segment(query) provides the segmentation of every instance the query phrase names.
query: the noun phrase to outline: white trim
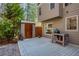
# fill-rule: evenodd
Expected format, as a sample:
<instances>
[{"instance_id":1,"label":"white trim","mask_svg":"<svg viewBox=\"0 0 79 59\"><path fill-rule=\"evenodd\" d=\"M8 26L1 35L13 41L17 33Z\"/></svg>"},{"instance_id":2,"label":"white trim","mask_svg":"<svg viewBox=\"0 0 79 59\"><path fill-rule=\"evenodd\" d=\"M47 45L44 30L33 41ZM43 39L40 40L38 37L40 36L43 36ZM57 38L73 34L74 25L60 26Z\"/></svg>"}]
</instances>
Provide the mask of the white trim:
<instances>
[{"instance_id":1,"label":"white trim","mask_svg":"<svg viewBox=\"0 0 79 59\"><path fill-rule=\"evenodd\" d=\"M70 16L65 18L65 31L78 31L78 15L73 15L75 16ZM71 18L69 17L76 17L77 19L76 23L77 21L77 26L76 24L77 28L76 30L67 30L67 18Z\"/></svg>"}]
</instances>

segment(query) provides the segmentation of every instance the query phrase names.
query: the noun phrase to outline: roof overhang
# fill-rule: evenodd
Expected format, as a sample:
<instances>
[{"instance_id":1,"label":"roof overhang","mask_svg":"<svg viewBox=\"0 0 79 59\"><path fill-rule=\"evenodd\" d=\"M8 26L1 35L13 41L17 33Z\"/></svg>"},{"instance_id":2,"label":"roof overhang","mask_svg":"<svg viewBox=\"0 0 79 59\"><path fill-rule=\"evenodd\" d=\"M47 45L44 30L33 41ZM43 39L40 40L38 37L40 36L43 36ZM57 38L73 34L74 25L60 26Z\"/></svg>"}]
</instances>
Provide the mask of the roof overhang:
<instances>
[{"instance_id":1,"label":"roof overhang","mask_svg":"<svg viewBox=\"0 0 79 59\"><path fill-rule=\"evenodd\" d=\"M21 21L21 24L26 23L30 23L35 24L35 22L29 21Z\"/></svg>"}]
</instances>

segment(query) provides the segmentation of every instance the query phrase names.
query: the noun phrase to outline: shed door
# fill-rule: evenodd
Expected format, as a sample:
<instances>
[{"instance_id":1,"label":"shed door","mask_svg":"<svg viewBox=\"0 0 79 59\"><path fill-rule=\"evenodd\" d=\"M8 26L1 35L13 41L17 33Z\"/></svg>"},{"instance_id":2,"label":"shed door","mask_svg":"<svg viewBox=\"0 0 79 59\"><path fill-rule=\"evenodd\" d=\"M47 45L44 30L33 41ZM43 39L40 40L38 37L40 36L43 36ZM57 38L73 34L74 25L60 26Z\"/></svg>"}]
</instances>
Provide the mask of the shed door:
<instances>
[{"instance_id":1,"label":"shed door","mask_svg":"<svg viewBox=\"0 0 79 59\"><path fill-rule=\"evenodd\" d=\"M37 37L42 36L42 27L35 27L35 36Z\"/></svg>"},{"instance_id":2,"label":"shed door","mask_svg":"<svg viewBox=\"0 0 79 59\"><path fill-rule=\"evenodd\" d=\"M30 23L26 23L25 26L25 38L32 38L32 24Z\"/></svg>"}]
</instances>

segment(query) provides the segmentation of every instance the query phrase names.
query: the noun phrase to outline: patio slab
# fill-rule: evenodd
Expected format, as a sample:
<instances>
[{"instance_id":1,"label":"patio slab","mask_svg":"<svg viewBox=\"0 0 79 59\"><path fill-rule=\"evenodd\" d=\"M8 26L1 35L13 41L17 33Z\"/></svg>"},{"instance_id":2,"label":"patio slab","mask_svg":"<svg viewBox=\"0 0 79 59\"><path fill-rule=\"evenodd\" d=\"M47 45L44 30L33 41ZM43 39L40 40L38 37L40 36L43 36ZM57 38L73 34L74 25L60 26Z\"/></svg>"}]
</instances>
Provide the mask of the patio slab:
<instances>
[{"instance_id":1,"label":"patio slab","mask_svg":"<svg viewBox=\"0 0 79 59\"><path fill-rule=\"evenodd\" d=\"M18 47L19 45L20 52L22 56L79 56L79 46L74 45L70 44L69 45L64 47L61 45L55 43L51 43L51 39L50 39L43 37L41 38L36 38L28 39L21 41L18 42Z\"/></svg>"},{"instance_id":2,"label":"patio slab","mask_svg":"<svg viewBox=\"0 0 79 59\"><path fill-rule=\"evenodd\" d=\"M19 49L17 44L7 44L9 45L0 46L0 56L20 56L20 54Z\"/></svg>"}]
</instances>

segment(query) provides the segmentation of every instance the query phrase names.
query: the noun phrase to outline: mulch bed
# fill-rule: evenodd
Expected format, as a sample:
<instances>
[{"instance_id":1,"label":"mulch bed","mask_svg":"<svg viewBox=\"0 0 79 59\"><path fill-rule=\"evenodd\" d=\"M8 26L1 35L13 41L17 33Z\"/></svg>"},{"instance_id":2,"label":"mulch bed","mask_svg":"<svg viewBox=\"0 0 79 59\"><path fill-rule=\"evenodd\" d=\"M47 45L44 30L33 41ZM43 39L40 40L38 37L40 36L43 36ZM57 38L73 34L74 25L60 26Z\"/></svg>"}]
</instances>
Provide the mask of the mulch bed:
<instances>
[{"instance_id":1,"label":"mulch bed","mask_svg":"<svg viewBox=\"0 0 79 59\"><path fill-rule=\"evenodd\" d=\"M17 41L12 40L2 39L4 40L0 40L0 45L4 45L11 44L17 43Z\"/></svg>"}]
</instances>

